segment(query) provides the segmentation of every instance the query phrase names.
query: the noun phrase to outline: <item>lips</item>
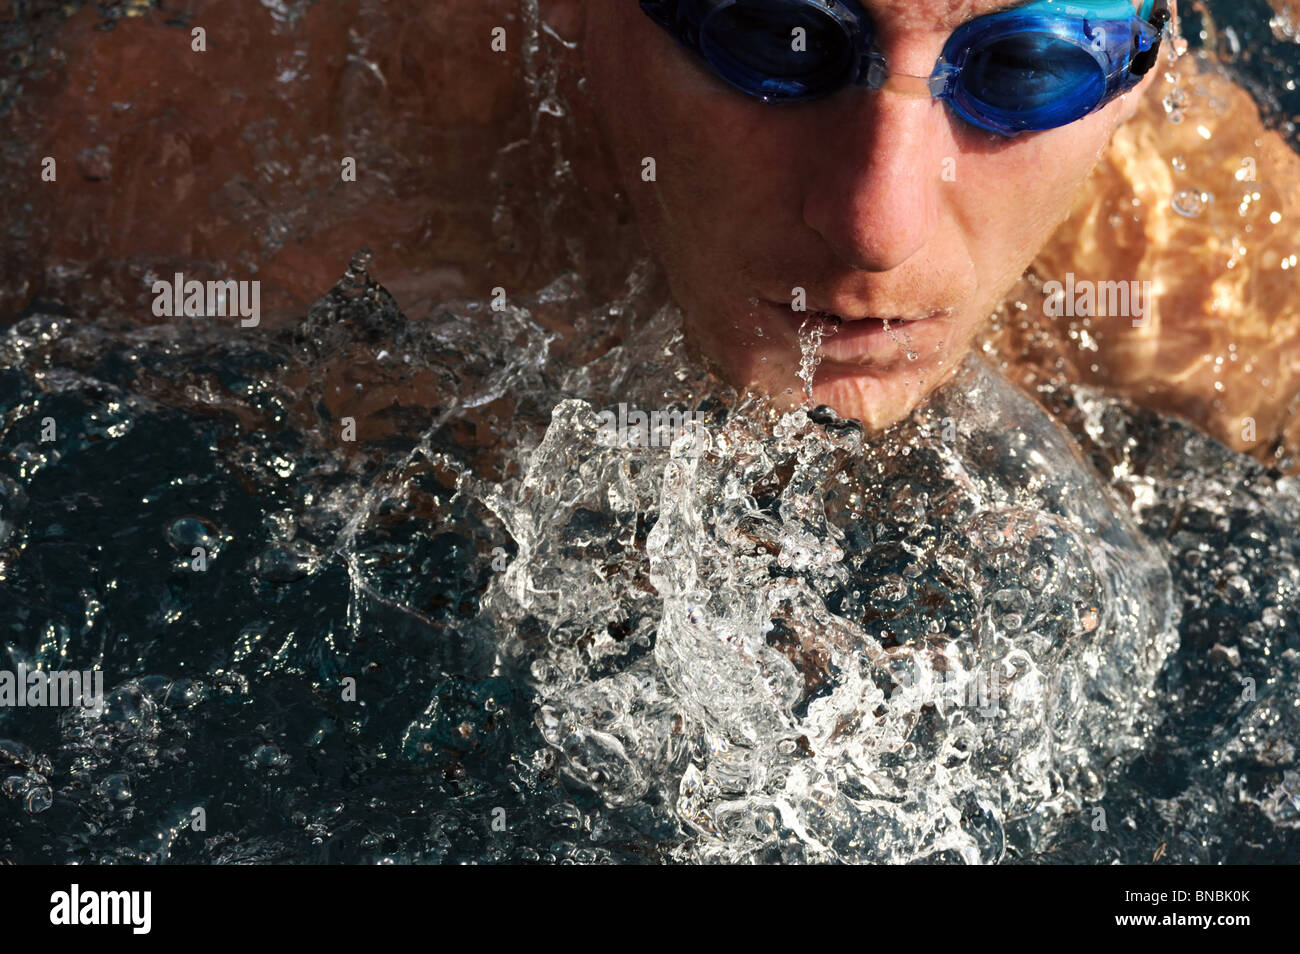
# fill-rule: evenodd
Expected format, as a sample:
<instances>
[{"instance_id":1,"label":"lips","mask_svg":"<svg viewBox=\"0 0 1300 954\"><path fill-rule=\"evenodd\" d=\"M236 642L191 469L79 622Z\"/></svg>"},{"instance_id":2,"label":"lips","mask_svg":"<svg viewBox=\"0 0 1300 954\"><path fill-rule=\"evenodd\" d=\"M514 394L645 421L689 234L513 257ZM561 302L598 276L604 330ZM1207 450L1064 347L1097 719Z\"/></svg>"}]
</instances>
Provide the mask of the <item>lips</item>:
<instances>
[{"instance_id":1,"label":"lips","mask_svg":"<svg viewBox=\"0 0 1300 954\"><path fill-rule=\"evenodd\" d=\"M951 309L945 308L914 315L847 315L821 309L811 310L803 314L810 316L819 317L835 323L862 321L888 322L903 324L944 316L951 313Z\"/></svg>"},{"instance_id":2,"label":"lips","mask_svg":"<svg viewBox=\"0 0 1300 954\"><path fill-rule=\"evenodd\" d=\"M768 309L779 316L792 345L797 347L799 330L809 321L809 328L822 331L820 348L823 359L833 363L882 367L900 362L911 363L927 359L940 349L949 330L945 320L952 312L951 307L904 315L848 315L824 309L795 312L787 306L767 301Z\"/></svg>"}]
</instances>

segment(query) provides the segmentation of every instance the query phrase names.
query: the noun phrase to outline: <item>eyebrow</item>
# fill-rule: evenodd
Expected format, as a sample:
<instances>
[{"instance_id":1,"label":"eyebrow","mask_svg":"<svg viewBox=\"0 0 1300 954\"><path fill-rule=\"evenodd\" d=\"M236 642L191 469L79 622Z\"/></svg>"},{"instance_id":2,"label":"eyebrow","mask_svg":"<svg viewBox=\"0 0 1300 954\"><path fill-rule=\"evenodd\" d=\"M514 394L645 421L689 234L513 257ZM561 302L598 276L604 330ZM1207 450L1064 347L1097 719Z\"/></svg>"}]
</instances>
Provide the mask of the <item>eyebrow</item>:
<instances>
[{"instance_id":1,"label":"eyebrow","mask_svg":"<svg viewBox=\"0 0 1300 954\"><path fill-rule=\"evenodd\" d=\"M1005 2L995 6L985 9L966 17L958 22L967 22L972 19L1013 10L1027 6L1036 1L1034 0L1012 0L1012 2Z\"/></svg>"}]
</instances>

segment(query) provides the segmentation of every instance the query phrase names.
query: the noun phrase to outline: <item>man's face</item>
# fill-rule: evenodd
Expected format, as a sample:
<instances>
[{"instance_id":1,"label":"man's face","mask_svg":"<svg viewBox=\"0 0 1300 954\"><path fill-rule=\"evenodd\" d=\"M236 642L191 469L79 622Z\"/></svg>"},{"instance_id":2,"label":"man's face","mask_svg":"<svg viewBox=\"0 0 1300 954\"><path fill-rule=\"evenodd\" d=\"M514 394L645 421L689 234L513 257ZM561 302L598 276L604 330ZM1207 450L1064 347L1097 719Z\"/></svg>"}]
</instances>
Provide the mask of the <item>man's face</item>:
<instances>
[{"instance_id":1,"label":"man's face","mask_svg":"<svg viewBox=\"0 0 1300 954\"><path fill-rule=\"evenodd\" d=\"M799 324L819 311L844 318L825 338L813 390L815 400L878 429L903 417L956 367L986 319L1069 210L1075 193L1155 72L1126 97L1066 127L1009 139L966 125L937 100L848 87L819 102L767 105L729 88L641 11L635 0L595 0L586 4L586 71L610 148L644 234L686 315L688 337L736 385L752 385L779 398L801 397ZM894 73L928 76L952 30L973 17L1007 6L1005 0L866 0L880 48ZM796 287L805 291L807 314L792 310ZM642 181L646 158L654 159L655 181ZM831 329L837 323L814 317L810 325Z\"/></svg>"}]
</instances>

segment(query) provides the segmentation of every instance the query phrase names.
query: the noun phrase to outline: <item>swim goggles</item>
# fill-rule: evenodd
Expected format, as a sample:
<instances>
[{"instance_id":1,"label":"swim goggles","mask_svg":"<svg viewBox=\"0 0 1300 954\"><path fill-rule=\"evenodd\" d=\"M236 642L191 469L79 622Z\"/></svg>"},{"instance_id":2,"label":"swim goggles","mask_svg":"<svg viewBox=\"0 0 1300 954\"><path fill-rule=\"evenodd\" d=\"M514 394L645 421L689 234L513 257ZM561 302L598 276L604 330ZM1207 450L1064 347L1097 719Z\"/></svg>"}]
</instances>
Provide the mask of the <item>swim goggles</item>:
<instances>
[{"instance_id":1,"label":"swim goggles","mask_svg":"<svg viewBox=\"0 0 1300 954\"><path fill-rule=\"evenodd\" d=\"M1127 0L1040 0L975 18L954 30L929 78L890 73L883 55L873 48L873 27L858 0L640 0L642 10L702 58L718 77L744 93L769 103L806 101L824 97L850 84L942 99L968 124L1008 136L1067 125L1094 111L1137 84L1154 64L1164 27L1170 17L1169 0L1146 0L1138 13Z\"/></svg>"}]
</instances>

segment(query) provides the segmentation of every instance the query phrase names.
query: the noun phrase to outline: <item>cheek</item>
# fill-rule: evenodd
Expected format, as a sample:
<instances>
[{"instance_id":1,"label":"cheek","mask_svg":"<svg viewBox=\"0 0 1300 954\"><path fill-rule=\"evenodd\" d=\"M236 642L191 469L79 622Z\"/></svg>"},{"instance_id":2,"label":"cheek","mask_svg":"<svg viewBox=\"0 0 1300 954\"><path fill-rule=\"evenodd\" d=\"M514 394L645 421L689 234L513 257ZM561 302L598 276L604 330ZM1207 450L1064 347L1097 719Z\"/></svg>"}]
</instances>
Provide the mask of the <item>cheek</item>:
<instances>
[{"instance_id":1,"label":"cheek","mask_svg":"<svg viewBox=\"0 0 1300 954\"><path fill-rule=\"evenodd\" d=\"M701 81L689 64L681 64L674 49L666 62L657 58L637 81L650 87L635 103L625 102L616 137L624 181L642 232L660 259L678 270L696 271L732 263L772 233L790 234L799 224L798 175L790 137L779 136L770 108L750 103L711 80ZM646 181L642 173L653 159L654 181Z\"/></svg>"},{"instance_id":2,"label":"cheek","mask_svg":"<svg viewBox=\"0 0 1300 954\"><path fill-rule=\"evenodd\" d=\"M950 185L954 219L965 234L966 244L981 274L981 283L985 288L1006 284L1023 272L1041 246L1069 215L1075 196L1099 158L1111 131L1112 121L1106 110L1070 126L1025 137L996 151L962 157L958 168L966 174Z\"/></svg>"},{"instance_id":3,"label":"cheek","mask_svg":"<svg viewBox=\"0 0 1300 954\"><path fill-rule=\"evenodd\" d=\"M745 99L700 67L658 28L644 29L638 19L606 12L588 34L588 71L597 100L597 111L622 182L648 240L669 255L688 242L694 259L734 245L737 238L758 226L768 227L787 204L786 186L797 171L790 168L798 153L799 135L780 135L787 123L775 123L772 109ZM647 181L649 160L653 160L654 181Z\"/></svg>"}]
</instances>

